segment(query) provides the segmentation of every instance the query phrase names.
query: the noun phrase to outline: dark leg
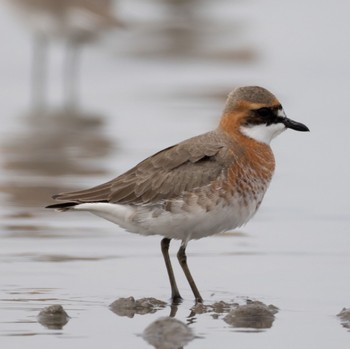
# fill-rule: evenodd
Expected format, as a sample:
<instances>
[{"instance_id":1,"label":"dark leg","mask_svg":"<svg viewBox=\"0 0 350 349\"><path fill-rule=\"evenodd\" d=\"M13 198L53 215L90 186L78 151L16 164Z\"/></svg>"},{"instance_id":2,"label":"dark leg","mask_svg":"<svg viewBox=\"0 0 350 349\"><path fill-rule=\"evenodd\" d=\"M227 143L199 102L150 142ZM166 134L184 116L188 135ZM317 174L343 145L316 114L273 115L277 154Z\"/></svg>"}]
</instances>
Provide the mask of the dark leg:
<instances>
[{"instance_id":1,"label":"dark leg","mask_svg":"<svg viewBox=\"0 0 350 349\"><path fill-rule=\"evenodd\" d=\"M169 317L175 317L177 312L178 308L180 302L178 301L174 302L173 301L170 308L170 312Z\"/></svg>"},{"instance_id":2,"label":"dark leg","mask_svg":"<svg viewBox=\"0 0 350 349\"><path fill-rule=\"evenodd\" d=\"M196 303L203 303L203 300L194 281L187 264L187 257L185 252L186 248L186 244L182 243L178 252L177 256L180 264L188 281L193 293L195 297Z\"/></svg>"},{"instance_id":3,"label":"dark leg","mask_svg":"<svg viewBox=\"0 0 350 349\"><path fill-rule=\"evenodd\" d=\"M79 43L69 41L67 45L66 58L64 64L64 103L68 110L72 110L75 109L78 103L78 92L79 78L78 74L79 66Z\"/></svg>"},{"instance_id":4,"label":"dark leg","mask_svg":"<svg viewBox=\"0 0 350 349\"><path fill-rule=\"evenodd\" d=\"M33 56L31 78L32 83L31 98L32 105L34 110L38 110L42 111L45 106L45 100L47 85L47 52L48 46L47 39L44 35L36 34L34 38Z\"/></svg>"},{"instance_id":5,"label":"dark leg","mask_svg":"<svg viewBox=\"0 0 350 349\"><path fill-rule=\"evenodd\" d=\"M178 290L178 289L174 275L168 251L170 243L170 239L164 237L161 241L161 248L164 259L168 274L170 283L171 285L171 296L174 303L179 303L179 302L182 298Z\"/></svg>"}]
</instances>

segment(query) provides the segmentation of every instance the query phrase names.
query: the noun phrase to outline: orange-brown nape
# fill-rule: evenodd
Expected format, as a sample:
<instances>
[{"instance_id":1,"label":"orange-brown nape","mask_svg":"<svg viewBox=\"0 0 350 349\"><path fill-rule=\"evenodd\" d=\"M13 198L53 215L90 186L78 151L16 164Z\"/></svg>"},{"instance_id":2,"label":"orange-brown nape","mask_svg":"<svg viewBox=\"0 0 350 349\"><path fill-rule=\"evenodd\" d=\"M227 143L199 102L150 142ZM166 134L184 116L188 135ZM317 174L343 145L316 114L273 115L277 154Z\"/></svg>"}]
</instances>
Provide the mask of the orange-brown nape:
<instances>
[{"instance_id":1,"label":"orange-brown nape","mask_svg":"<svg viewBox=\"0 0 350 349\"><path fill-rule=\"evenodd\" d=\"M244 87L237 88L230 93L227 99L221 120L220 121L219 127L226 132L232 134L237 133L240 127L245 124L246 121L254 110L258 110L262 108L280 108L281 104L273 94L264 88L257 86L250 86Z\"/></svg>"}]
</instances>

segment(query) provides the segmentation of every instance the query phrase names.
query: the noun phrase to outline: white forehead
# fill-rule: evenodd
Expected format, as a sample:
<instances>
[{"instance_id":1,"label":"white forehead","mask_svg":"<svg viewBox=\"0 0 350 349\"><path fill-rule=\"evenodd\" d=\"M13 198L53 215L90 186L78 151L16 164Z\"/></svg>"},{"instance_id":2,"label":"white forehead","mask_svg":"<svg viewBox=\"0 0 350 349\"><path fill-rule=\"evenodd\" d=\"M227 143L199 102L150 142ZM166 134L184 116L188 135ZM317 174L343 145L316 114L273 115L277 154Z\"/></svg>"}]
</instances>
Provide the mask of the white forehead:
<instances>
[{"instance_id":1,"label":"white forehead","mask_svg":"<svg viewBox=\"0 0 350 349\"><path fill-rule=\"evenodd\" d=\"M283 117L286 117L286 115L282 107L280 107L277 111L277 116L285 118Z\"/></svg>"}]
</instances>

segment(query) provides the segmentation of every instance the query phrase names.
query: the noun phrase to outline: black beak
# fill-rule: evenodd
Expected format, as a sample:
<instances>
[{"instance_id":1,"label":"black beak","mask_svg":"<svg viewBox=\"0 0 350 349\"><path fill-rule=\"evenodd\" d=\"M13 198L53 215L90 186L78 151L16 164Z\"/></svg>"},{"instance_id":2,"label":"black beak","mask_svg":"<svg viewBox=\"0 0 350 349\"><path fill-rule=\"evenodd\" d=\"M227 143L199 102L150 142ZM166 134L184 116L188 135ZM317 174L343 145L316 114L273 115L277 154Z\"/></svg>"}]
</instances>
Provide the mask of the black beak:
<instances>
[{"instance_id":1,"label":"black beak","mask_svg":"<svg viewBox=\"0 0 350 349\"><path fill-rule=\"evenodd\" d=\"M305 132L306 131L310 131L308 127L307 126L303 124L290 119L286 117L284 119L283 117L283 122L286 127L297 131L301 131Z\"/></svg>"}]
</instances>

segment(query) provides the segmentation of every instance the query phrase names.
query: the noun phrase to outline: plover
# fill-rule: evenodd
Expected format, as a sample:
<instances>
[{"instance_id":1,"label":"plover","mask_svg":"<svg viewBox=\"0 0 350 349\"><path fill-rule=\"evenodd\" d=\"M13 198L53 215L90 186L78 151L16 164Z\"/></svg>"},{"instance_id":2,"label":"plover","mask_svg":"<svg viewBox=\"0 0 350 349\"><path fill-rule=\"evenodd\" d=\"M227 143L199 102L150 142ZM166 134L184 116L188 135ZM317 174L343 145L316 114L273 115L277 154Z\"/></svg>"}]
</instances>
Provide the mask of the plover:
<instances>
[{"instance_id":1,"label":"plover","mask_svg":"<svg viewBox=\"0 0 350 349\"><path fill-rule=\"evenodd\" d=\"M186 140L163 150L149 157L115 179L90 189L53 195L53 198L64 202L46 206L61 211L87 211L108 220L133 233L144 235L162 235L161 247L171 286L171 297L174 302L178 302L181 298L175 279L168 251L171 239L182 240L177 256L197 302L204 301L189 271L186 259L186 248L189 241L209 236L241 226L249 221L259 207L271 180L275 166L274 156L269 144L272 139L288 128L298 131L310 131L305 125L287 118L281 105L274 95L264 88L256 86L249 86L236 89L229 94L218 128L212 131Z\"/></svg>"}]
</instances>

